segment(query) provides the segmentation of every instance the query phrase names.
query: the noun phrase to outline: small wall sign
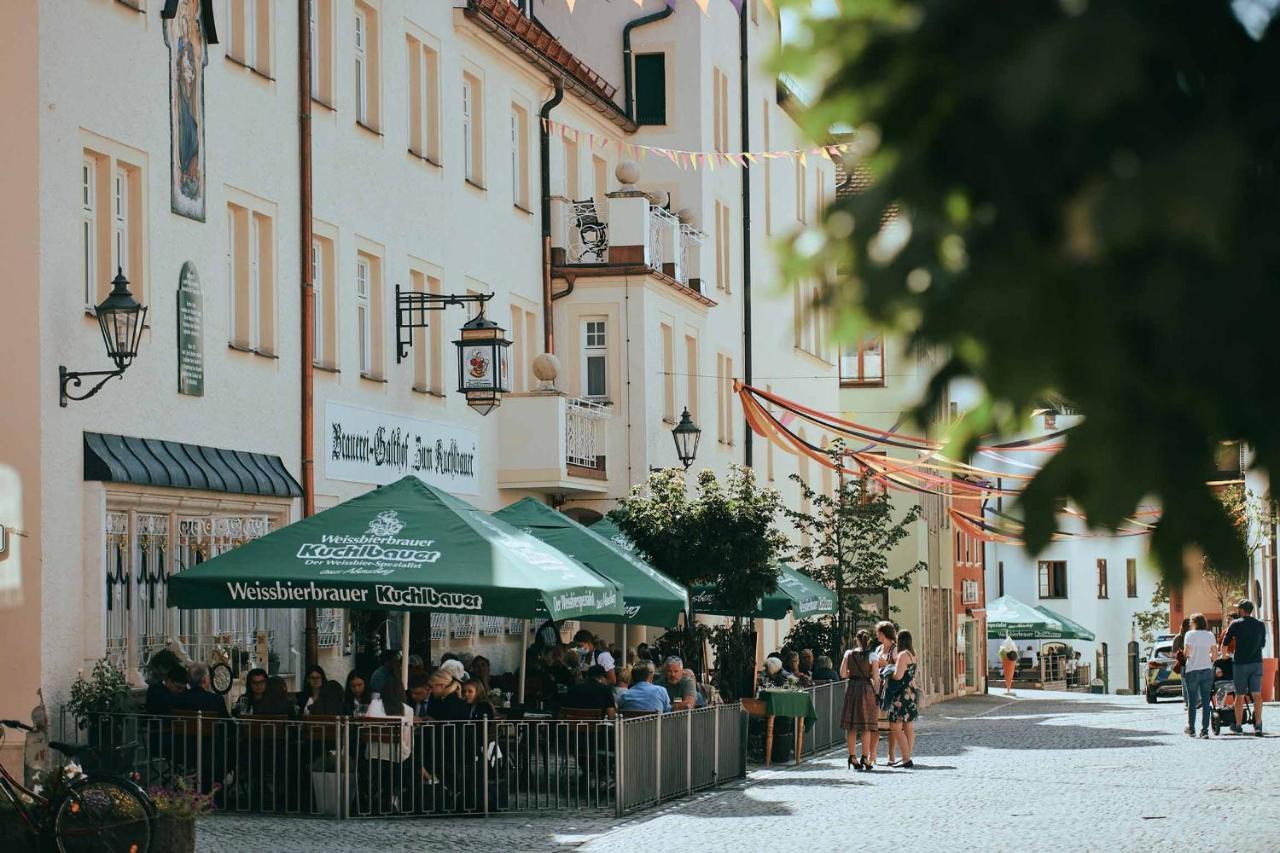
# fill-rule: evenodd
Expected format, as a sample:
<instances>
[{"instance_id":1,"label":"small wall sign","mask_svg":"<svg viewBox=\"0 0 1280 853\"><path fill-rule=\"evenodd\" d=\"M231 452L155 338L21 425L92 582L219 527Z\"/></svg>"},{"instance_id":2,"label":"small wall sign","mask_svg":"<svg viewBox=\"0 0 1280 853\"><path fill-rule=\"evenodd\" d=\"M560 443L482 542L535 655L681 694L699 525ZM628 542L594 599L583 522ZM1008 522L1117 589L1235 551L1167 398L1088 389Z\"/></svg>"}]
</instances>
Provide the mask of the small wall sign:
<instances>
[{"instance_id":1,"label":"small wall sign","mask_svg":"<svg viewBox=\"0 0 1280 853\"><path fill-rule=\"evenodd\" d=\"M177 294L178 392L185 395L203 396L204 385L203 362L203 298L201 286L194 264L189 261L184 263L181 269Z\"/></svg>"}]
</instances>

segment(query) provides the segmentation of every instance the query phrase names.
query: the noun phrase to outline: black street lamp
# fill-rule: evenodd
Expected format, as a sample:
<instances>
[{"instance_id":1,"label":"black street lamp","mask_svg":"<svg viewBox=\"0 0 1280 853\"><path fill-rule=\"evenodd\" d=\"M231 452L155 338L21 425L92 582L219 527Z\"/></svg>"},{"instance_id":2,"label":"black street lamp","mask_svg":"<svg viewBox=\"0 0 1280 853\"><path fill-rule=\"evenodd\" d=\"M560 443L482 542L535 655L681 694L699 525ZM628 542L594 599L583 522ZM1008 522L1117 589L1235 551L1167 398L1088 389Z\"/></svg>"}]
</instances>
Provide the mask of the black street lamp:
<instances>
[{"instance_id":1,"label":"black street lamp","mask_svg":"<svg viewBox=\"0 0 1280 853\"><path fill-rule=\"evenodd\" d=\"M482 305L480 313L462 326L459 340L453 341L458 350L458 390L465 395L469 406L482 415L486 415L500 405L502 393L507 392L508 369L506 350L512 343L505 339L502 328L484 316Z\"/></svg>"},{"instance_id":2,"label":"black street lamp","mask_svg":"<svg viewBox=\"0 0 1280 853\"><path fill-rule=\"evenodd\" d=\"M84 400L94 395L109 379L122 375L136 356L148 309L133 298L122 270L118 268L117 276L112 281L113 289L106 299L94 309L108 354L116 366L117 370L84 372L70 371L60 364L60 406L66 407L68 400ZM78 395L70 392L68 387L81 388L84 377L103 377L86 392Z\"/></svg>"},{"instance_id":3,"label":"black street lamp","mask_svg":"<svg viewBox=\"0 0 1280 853\"><path fill-rule=\"evenodd\" d=\"M672 434L676 447L678 458L687 471L695 459L701 435L701 430L692 420L687 407L685 407L679 422L672 430Z\"/></svg>"}]
</instances>

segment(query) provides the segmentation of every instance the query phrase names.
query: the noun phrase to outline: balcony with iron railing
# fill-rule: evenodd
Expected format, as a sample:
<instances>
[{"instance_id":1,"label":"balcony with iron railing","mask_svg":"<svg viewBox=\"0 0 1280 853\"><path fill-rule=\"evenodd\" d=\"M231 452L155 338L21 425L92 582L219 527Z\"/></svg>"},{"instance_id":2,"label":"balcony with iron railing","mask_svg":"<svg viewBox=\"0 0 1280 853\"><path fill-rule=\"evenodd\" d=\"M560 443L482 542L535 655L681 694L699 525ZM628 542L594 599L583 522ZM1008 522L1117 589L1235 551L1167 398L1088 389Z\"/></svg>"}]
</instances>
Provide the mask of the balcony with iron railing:
<instances>
[{"instance_id":1,"label":"balcony with iron railing","mask_svg":"<svg viewBox=\"0 0 1280 853\"><path fill-rule=\"evenodd\" d=\"M500 412L502 442L500 446L498 480L499 488L540 491L549 494L600 494L607 491L607 428L612 415L610 407L604 403L568 396L551 387L547 390L505 395Z\"/></svg>"},{"instance_id":2,"label":"balcony with iron railing","mask_svg":"<svg viewBox=\"0 0 1280 853\"><path fill-rule=\"evenodd\" d=\"M552 264L556 274L562 276L607 275L613 272L650 272L701 302L712 304L703 294L701 249L706 236L692 224L692 214L686 210L671 212L668 194L664 192L646 193L633 186L637 171L627 169L631 164L623 163L617 172L624 189L607 195L607 207L597 199L570 200L557 197L552 199Z\"/></svg>"}]
</instances>

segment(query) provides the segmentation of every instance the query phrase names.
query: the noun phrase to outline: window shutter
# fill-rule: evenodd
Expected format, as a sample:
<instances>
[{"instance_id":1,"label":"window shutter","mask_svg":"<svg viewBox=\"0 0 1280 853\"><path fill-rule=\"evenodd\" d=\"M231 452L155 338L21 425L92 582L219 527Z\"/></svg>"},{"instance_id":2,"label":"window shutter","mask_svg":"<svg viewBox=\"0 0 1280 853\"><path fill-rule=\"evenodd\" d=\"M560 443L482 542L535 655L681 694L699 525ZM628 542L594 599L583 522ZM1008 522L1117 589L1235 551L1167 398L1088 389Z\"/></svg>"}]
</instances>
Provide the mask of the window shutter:
<instances>
[{"instance_id":1,"label":"window shutter","mask_svg":"<svg viewBox=\"0 0 1280 853\"><path fill-rule=\"evenodd\" d=\"M657 125L666 124L665 54L661 53L638 54L635 59L636 91L636 122L641 125Z\"/></svg>"}]
</instances>

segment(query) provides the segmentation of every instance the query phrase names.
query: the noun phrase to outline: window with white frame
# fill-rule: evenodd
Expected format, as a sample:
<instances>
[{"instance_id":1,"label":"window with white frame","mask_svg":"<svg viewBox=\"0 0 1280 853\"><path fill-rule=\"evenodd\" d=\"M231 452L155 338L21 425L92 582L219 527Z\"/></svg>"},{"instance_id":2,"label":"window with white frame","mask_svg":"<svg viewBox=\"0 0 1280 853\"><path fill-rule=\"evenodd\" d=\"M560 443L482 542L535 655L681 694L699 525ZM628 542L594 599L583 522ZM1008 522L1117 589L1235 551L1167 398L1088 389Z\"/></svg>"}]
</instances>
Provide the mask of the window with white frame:
<instances>
[{"instance_id":1,"label":"window with white frame","mask_svg":"<svg viewBox=\"0 0 1280 853\"><path fill-rule=\"evenodd\" d=\"M435 49L409 34L406 38L409 88L409 150L419 157L436 164L441 162L439 133L440 123L439 78L439 55Z\"/></svg>"},{"instance_id":2,"label":"window with white frame","mask_svg":"<svg viewBox=\"0 0 1280 853\"><path fill-rule=\"evenodd\" d=\"M462 88L462 119L464 170L464 179L477 186L483 186L483 89L479 78L464 72Z\"/></svg>"},{"instance_id":3,"label":"window with white frame","mask_svg":"<svg viewBox=\"0 0 1280 853\"><path fill-rule=\"evenodd\" d=\"M521 105L513 104L510 119L511 166L513 203L520 208L528 210L530 206L529 189L529 142L528 113Z\"/></svg>"},{"instance_id":4,"label":"window with white frame","mask_svg":"<svg viewBox=\"0 0 1280 853\"><path fill-rule=\"evenodd\" d=\"M180 641L194 660L208 660L216 643L252 654L262 639L282 670L290 671L294 660L288 650L296 646L298 611L254 609L216 610L178 610L168 605L166 578L264 535L287 520L287 507L278 507L268 512L227 509L215 515L195 515L163 509L116 508L108 495L108 508L103 518L105 578L92 586L104 590L102 605L106 659L125 673L138 673L170 637Z\"/></svg>"},{"instance_id":5,"label":"window with white frame","mask_svg":"<svg viewBox=\"0 0 1280 853\"><path fill-rule=\"evenodd\" d=\"M334 105L334 40L335 0L309 0L309 24L311 40L310 83L310 93L312 98L329 107Z\"/></svg>"},{"instance_id":6,"label":"window with white frame","mask_svg":"<svg viewBox=\"0 0 1280 853\"><path fill-rule=\"evenodd\" d=\"M724 152L729 150L729 129L728 78L726 74L718 68L713 68L712 84L713 94L713 145L715 150Z\"/></svg>"},{"instance_id":7,"label":"window with white frame","mask_svg":"<svg viewBox=\"0 0 1280 853\"><path fill-rule=\"evenodd\" d=\"M274 252L274 206L251 206L247 197L237 193L237 201L228 203L226 256L229 315L229 342L233 348L268 356L276 355L275 314L276 308Z\"/></svg>"},{"instance_id":8,"label":"window with white frame","mask_svg":"<svg viewBox=\"0 0 1280 853\"><path fill-rule=\"evenodd\" d=\"M356 271L356 311L357 341L359 357L359 369L362 376L372 376L372 350L373 342L371 296L372 263L367 256L361 255L357 258Z\"/></svg>"},{"instance_id":9,"label":"window with white frame","mask_svg":"<svg viewBox=\"0 0 1280 853\"><path fill-rule=\"evenodd\" d=\"M265 76L271 76L271 0L227 0L227 20L229 24L225 38L225 53L228 58Z\"/></svg>"},{"instance_id":10,"label":"window with white frame","mask_svg":"<svg viewBox=\"0 0 1280 853\"><path fill-rule=\"evenodd\" d=\"M97 283L98 271L96 242L98 226L97 219L97 159L86 155L82 162L82 177L81 234L83 269L83 294L85 309L92 310L96 304L98 287Z\"/></svg>"},{"instance_id":11,"label":"window with white frame","mask_svg":"<svg viewBox=\"0 0 1280 853\"><path fill-rule=\"evenodd\" d=\"M1067 561L1038 561L1038 590L1039 598L1045 599L1052 598L1067 598Z\"/></svg>"},{"instance_id":12,"label":"window with white frame","mask_svg":"<svg viewBox=\"0 0 1280 853\"><path fill-rule=\"evenodd\" d=\"M727 354L721 353L717 355L717 374L716 378L717 400L717 420L718 438L721 443L730 445L734 444L735 433L734 422L734 396L732 388L733 376L733 358Z\"/></svg>"},{"instance_id":13,"label":"window with white frame","mask_svg":"<svg viewBox=\"0 0 1280 853\"><path fill-rule=\"evenodd\" d=\"M663 419L669 422L675 422L675 365L673 331L672 326L667 323L660 324L661 344L663 395Z\"/></svg>"},{"instance_id":14,"label":"window with white frame","mask_svg":"<svg viewBox=\"0 0 1280 853\"><path fill-rule=\"evenodd\" d=\"M129 180L127 172L122 168L117 168L113 176L112 213L112 268L123 272L127 279L131 274L129 259Z\"/></svg>"},{"instance_id":15,"label":"window with white frame","mask_svg":"<svg viewBox=\"0 0 1280 853\"><path fill-rule=\"evenodd\" d=\"M313 361L316 366L336 371L338 365L337 324L337 298L335 284L336 261L334 240L326 236L314 235L312 249L315 327Z\"/></svg>"},{"instance_id":16,"label":"window with white frame","mask_svg":"<svg viewBox=\"0 0 1280 853\"><path fill-rule=\"evenodd\" d=\"M573 201L581 200L579 196L580 180L580 162L579 147L577 141L562 137L564 164L564 196Z\"/></svg>"},{"instance_id":17,"label":"window with white frame","mask_svg":"<svg viewBox=\"0 0 1280 853\"><path fill-rule=\"evenodd\" d=\"M582 366L584 396L590 398L604 398L608 396L607 377L607 321L605 317L583 318L582 325Z\"/></svg>"},{"instance_id":18,"label":"window with white frame","mask_svg":"<svg viewBox=\"0 0 1280 853\"><path fill-rule=\"evenodd\" d=\"M368 46L368 33L369 17L362 5L356 4L354 20L354 46L355 100L356 118L359 123L369 126L369 98L370 70Z\"/></svg>"},{"instance_id":19,"label":"window with white frame","mask_svg":"<svg viewBox=\"0 0 1280 853\"><path fill-rule=\"evenodd\" d=\"M807 162L802 154L795 159L796 169L795 178L796 184L795 188L796 196L796 217L799 222L808 223L808 195L807 191L808 179L808 173Z\"/></svg>"},{"instance_id":20,"label":"window with white frame","mask_svg":"<svg viewBox=\"0 0 1280 853\"><path fill-rule=\"evenodd\" d=\"M79 197L81 256L81 290L85 311L89 313L110 292L112 280L119 269L129 279L131 291L140 302L148 302L145 275L146 255L144 226L145 170L142 166L145 155L106 140L94 140L102 144L82 149Z\"/></svg>"},{"instance_id":21,"label":"window with white frame","mask_svg":"<svg viewBox=\"0 0 1280 853\"><path fill-rule=\"evenodd\" d=\"M874 385L883 385L885 381L884 358L884 336L877 333L866 334L859 342L846 344L841 347L840 364L840 380L842 384L853 385L857 384Z\"/></svg>"}]
</instances>

